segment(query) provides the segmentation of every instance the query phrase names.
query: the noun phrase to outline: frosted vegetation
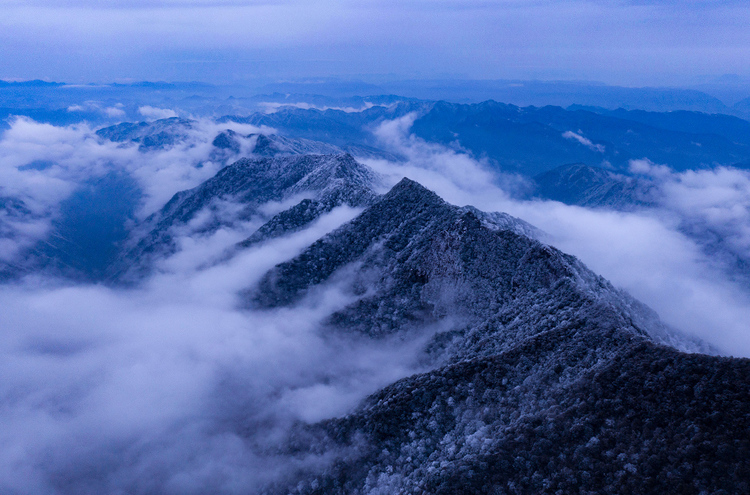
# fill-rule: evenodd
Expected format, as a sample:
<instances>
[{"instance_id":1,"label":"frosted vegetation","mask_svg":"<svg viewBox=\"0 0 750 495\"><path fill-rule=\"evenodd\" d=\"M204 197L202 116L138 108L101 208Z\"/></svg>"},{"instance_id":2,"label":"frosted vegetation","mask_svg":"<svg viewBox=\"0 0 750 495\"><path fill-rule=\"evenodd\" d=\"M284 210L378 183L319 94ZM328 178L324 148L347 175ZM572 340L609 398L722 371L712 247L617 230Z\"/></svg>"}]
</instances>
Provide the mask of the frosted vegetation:
<instances>
[{"instance_id":1,"label":"frosted vegetation","mask_svg":"<svg viewBox=\"0 0 750 495\"><path fill-rule=\"evenodd\" d=\"M608 159L626 148L619 127L607 131L611 141L591 135L605 116L558 109L523 109L495 104L466 106L409 101L390 101L349 111L299 106L217 121L144 112L168 118L94 129L83 124L60 128L22 118L13 122L0 141L0 274L1 329L0 488L9 493L625 493L740 493L749 491L750 361L727 355L749 355L747 292L741 277L726 275L746 261L748 175L740 167L678 172L644 160L624 160L627 170L575 165L523 177L474 129L501 126L517 129L542 116L559 152ZM688 139L673 129L653 139ZM699 161L710 146L681 157ZM730 189L740 208L720 199ZM642 302L631 294L663 294ZM733 159L744 151L741 144L727 152ZM527 156L537 167L548 158ZM730 131L741 124L721 121Z\"/></svg>"}]
</instances>

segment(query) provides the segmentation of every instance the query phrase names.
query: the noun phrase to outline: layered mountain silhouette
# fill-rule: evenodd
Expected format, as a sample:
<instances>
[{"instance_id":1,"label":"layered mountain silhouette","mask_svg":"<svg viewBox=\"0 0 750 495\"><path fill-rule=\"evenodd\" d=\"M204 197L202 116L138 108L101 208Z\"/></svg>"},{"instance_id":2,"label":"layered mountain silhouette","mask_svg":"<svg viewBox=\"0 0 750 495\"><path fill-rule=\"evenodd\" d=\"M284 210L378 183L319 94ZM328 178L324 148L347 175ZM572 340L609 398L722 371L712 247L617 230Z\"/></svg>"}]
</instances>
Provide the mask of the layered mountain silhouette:
<instances>
[{"instance_id":1,"label":"layered mountain silhouette","mask_svg":"<svg viewBox=\"0 0 750 495\"><path fill-rule=\"evenodd\" d=\"M535 229L521 220L506 216L500 221L473 208L461 208L447 204L435 194L413 181L404 179L358 217L317 242L296 258L278 266L264 277L255 292L249 294L250 302L258 307L273 307L296 303L314 287L324 283L338 271L349 265L356 265L358 270L346 272L350 290L355 292L366 286L368 295L333 316L331 322L342 329L358 331L371 336L385 334L404 329L410 321L435 321L448 314L472 328L529 293L548 290L564 277L581 291L595 295L595 299L627 313L627 317L640 333L659 339L673 336L651 311L588 270L579 261L533 239ZM696 346L683 342L694 350Z\"/></svg>"},{"instance_id":2,"label":"layered mountain silhouette","mask_svg":"<svg viewBox=\"0 0 750 495\"><path fill-rule=\"evenodd\" d=\"M666 113L614 111L576 107L565 109L558 107L521 107L489 101L478 104L464 105L439 101L425 114L414 122L412 130L420 138L472 153L476 158L486 158L502 170L533 176L568 163L605 164L619 170L626 170L629 160L647 157L657 163L666 164L676 170L681 170L740 163L750 157L749 122L735 117L707 115L695 112Z\"/></svg>"},{"instance_id":3,"label":"layered mountain silhouette","mask_svg":"<svg viewBox=\"0 0 750 495\"><path fill-rule=\"evenodd\" d=\"M404 101L385 106L377 106L358 112L285 107L272 114L257 113L247 117L226 117L222 118L271 127L289 137L323 141L333 144L357 156L369 156L363 150L383 147L372 131L385 121L414 114L414 123L409 132L428 142L437 143L460 152L468 153L500 170L532 177L568 163L585 163L592 166L603 166L626 172L630 160L648 158L656 163L665 164L678 171L722 165L745 164L750 158L750 122L734 116L689 111L653 112L575 105L565 108L557 106L523 107L489 100L481 103L463 104L440 101Z\"/></svg>"}]
</instances>

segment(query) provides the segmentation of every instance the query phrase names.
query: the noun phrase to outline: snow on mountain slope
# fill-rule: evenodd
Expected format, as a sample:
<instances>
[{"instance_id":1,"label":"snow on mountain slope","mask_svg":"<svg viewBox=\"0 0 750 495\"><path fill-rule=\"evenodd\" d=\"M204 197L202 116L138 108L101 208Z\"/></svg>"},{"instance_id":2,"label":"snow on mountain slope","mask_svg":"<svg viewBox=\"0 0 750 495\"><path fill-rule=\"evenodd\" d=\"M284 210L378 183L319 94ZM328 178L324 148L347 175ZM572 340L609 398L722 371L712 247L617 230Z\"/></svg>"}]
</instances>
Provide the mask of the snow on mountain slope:
<instances>
[{"instance_id":1,"label":"snow on mountain slope","mask_svg":"<svg viewBox=\"0 0 750 495\"><path fill-rule=\"evenodd\" d=\"M269 493L493 493L566 492L577 486L596 493L616 493L622 486L667 492L675 486L685 492L746 487L748 469L742 465L750 446L743 432L750 426L750 403L742 397L749 392L750 361L683 353L665 344L693 351L709 351L709 347L663 326L654 312L590 271L578 260L517 232L486 228L471 209L451 206L418 184L406 178L356 218L318 241L297 257L277 266L245 294L249 305L257 309L293 305L334 283L359 299L327 318L326 331L356 338L396 338L407 333L432 332L433 336L424 353L435 370L403 379L371 396L352 414L292 430L284 448L295 455L330 453L336 460L319 469L301 469L296 476L269 487Z\"/></svg>"},{"instance_id":2,"label":"snow on mountain slope","mask_svg":"<svg viewBox=\"0 0 750 495\"><path fill-rule=\"evenodd\" d=\"M271 321L313 308L314 322L289 321L283 337L298 347L291 373L305 380L265 378L270 384L266 394L254 395L234 384L247 383L225 370L204 406L225 411L219 420L199 409L206 442L215 440L214 432L235 440L247 457L228 457L227 483L241 478L260 493L587 493L654 492L747 492L750 418L750 361L699 354L712 349L665 326L654 312L588 269L579 260L539 241L545 235L525 222L503 213L486 213L469 206L454 206L414 181L404 179L384 195L378 195L379 177L347 154L291 156L241 159L198 187L179 193L139 228L120 258L118 281L138 281L180 248L180 240L201 238L226 228L249 233L228 255L262 253L267 264L250 274L226 259L214 260L214 278L230 278L232 295L248 276L240 308L221 302L231 316L253 315L248 321ZM363 349L392 349L396 357L385 363L408 362L399 372L369 388L358 386L367 367L337 377L329 362L306 361L305 336L294 329L306 325L305 332L347 359L358 361ZM302 384L310 405L336 399L336 395L315 395L332 380L342 380L354 390L344 409L317 408L318 413L276 423L277 403ZM343 205L356 208L357 216L334 230L305 229L324 213ZM97 480L65 466L61 471L77 482L103 487L128 469L115 461L101 468ZM271 259L287 259L263 274L273 263L264 248L277 249L288 234L315 232L299 246L310 245ZM173 472L148 482L151 491L162 493ZM243 459L274 467L264 476L252 478L258 466L242 466ZM158 322L182 339L181 328L171 316ZM241 339L253 337L253 324L233 329ZM201 336L213 343L214 329L201 323ZM316 298L335 298L316 305ZM371 392L357 407L350 405Z\"/></svg>"},{"instance_id":3,"label":"snow on mountain slope","mask_svg":"<svg viewBox=\"0 0 750 495\"><path fill-rule=\"evenodd\" d=\"M375 199L374 187L379 179L370 169L358 163L348 154L333 155L295 155L270 158L254 158L242 159L223 169L214 177L194 189L178 193L160 210L138 227L111 272L113 279L135 279L149 272L154 261L174 253L178 249L175 241L176 229L188 229L188 235L205 235L225 226L235 226L241 223L260 218L263 223L270 222L257 234L264 238L290 232L301 227L337 206L346 205L353 207L363 206ZM286 228L282 230L276 228L281 222ZM268 210L269 203L279 211Z\"/></svg>"},{"instance_id":4,"label":"snow on mountain slope","mask_svg":"<svg viewBox=\"0 0 750 495\"><path fill-rule=\"evenodd\" d=\"M661 323L653 312L587 269L581 262L527 236L528 224L517 219L505 228L487 228L474 208L460 208L447 204L435 194L413 181L404 179L358 217L317 242L296 258L280 265L266 275L258 287L249 292L250 304L260 307L274 307L294 303L341 270L357 267L346 272L351 292L364 295L356 303L331 318L335 326L350 332L355 329L369 335L389 334L407 328L411 322L436 320L448 315L461 321L474 331L477 324L506 312L513 314L521 307L529 314L550 294L561 291L574 291L584 297L602 313L607 313L636 334L647 334L658 340L673 339L673 334ZM528 331L529 325L511 325L493 339L493 345L510 336L509 329ZM673 343L682 342L686 349L697 350L703 345L684 338L674 337Z\"/></svg>"}]
</instances>

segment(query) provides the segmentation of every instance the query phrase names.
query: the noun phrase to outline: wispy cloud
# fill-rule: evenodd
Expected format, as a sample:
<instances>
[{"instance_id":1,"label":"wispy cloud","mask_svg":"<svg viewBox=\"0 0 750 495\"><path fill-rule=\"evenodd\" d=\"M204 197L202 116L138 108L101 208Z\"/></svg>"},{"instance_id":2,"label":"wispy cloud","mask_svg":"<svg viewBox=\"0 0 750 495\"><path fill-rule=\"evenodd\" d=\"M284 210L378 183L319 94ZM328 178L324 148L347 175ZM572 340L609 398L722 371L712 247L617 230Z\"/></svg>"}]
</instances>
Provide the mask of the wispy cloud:
<instances>
[{"instance_id":1,"label":"wispy cloud","mask_svg":"<svg viewBox=\"0 0 750 495\"><path fill-rule=\"evenodd\" d=\"M567 139L572 139L587 147L593 151L596 151L600 153L605 153L605 146L600 144L594 144L590 139L586 138L580 134L575 133L571 131L565 131L561 136Z\"/></svg>"},{"instance_id":2,"label":"wispy cloud","mask_svg":"<svg viewBox=\"0 0 750 495\"><path fill-rule=\"evenodd\" d=\"M365 102L363 106L359 107L320 106L304 102L287 103L279 102L261 102L257 105L265 110L263 111L269 114L274 113L283 108L313 109L322 111L329 110L337 110L349 113L358 113L373 107L377 106L370 102ZM380 107L384 105L376 105Z\"/></svg>"}]
</instances>

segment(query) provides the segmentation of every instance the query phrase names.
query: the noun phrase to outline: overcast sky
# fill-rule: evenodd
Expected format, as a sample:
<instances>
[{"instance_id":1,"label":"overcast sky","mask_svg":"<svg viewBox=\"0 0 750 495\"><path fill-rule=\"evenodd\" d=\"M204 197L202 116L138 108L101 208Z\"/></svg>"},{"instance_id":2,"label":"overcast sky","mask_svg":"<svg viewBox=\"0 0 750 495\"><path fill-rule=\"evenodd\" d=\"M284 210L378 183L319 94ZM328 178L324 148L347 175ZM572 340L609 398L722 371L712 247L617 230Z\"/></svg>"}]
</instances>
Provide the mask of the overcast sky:
<instances>
[{"instance_id":1,"label":"overcast sky","mask_svg":"<svg viewBox=\"0 0 750 495\"><path fill-rule=\"evenodd\" d=\"M335 0L313 1L288 0L0 0L0 79L38 78L74 82L107 82L117 80L200 80L210 82L248 81L258 77L279 78L334 76L351 77L391 75L410 78L440 77L598 80L612 84L639 85L689 84L703 77L736 74L750 78L750 9L743 1L655 0L629 1L603 0Z\"/></svg>"}]
</instances>

